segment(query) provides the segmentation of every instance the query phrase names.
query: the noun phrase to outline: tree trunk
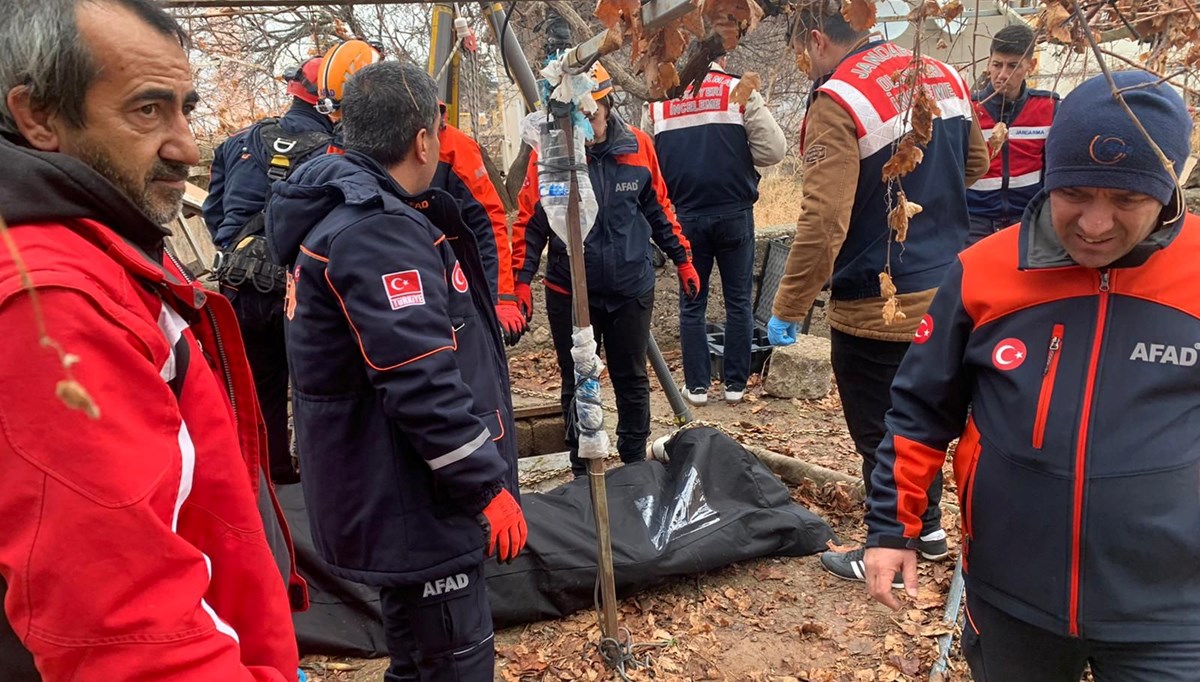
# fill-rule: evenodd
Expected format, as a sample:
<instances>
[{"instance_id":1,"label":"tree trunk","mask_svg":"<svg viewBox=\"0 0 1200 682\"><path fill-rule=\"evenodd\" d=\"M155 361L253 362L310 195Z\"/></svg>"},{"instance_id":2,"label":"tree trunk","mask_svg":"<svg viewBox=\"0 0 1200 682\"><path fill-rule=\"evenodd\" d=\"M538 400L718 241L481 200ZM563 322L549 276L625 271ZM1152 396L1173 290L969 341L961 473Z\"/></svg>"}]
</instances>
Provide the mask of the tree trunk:
<instances>
[{"instance_id":1,"label":"tree trunk","mask_svg":"<svg viewBox=\"0 0 1200 682\"><path fill-rule=\"evenodd\" d=\"M515 207L520 190L525 180L527 168L532 149L528 144L522 143L520 151L511 166L507 175L505 182L508 195L512 198Z\"/></svg>"}]
</instances>

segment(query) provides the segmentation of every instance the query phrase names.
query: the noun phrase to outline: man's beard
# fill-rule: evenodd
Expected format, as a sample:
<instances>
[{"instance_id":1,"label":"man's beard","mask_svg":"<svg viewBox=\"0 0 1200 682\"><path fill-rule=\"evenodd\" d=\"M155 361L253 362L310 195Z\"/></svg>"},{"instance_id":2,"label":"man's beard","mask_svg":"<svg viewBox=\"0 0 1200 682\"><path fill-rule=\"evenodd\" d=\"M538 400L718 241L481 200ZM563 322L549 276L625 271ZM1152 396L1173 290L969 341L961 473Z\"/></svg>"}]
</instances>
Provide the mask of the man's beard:
<instances>
[{"instance_id":1,"label":"man's beard","mask_svg":"<svg viewBox=\"0 0 1200 682\"><path fill-rule=\"evenodd\" d=\"M169 162L158 159L144 177L138 178L135 171L124 169L114 161L112 155L106 150L94 145L89 141L78 146L79 158L110 182L128 198L155 224L164 225L176 217L182 206L183 191L155 184L154 180L187 180L190 165L174 162Z\"/></svg>"}]
</instances>

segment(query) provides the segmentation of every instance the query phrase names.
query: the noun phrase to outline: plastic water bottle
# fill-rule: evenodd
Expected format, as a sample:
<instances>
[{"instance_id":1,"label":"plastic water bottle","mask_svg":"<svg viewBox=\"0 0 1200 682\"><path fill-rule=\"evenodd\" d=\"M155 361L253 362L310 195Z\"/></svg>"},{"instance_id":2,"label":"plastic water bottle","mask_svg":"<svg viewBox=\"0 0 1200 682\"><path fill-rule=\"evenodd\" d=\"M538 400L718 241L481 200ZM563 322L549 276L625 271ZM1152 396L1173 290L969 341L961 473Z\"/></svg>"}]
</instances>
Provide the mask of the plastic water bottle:
<instances>
[{"instance_id":1,"label":"plastic water bottle","mask_svg":"<svg viewBox=\"0 0 1200 682\"><path fill-rule=\"evenodd\" d=\"M584 133L580 127L574 126L574 158L568 157L565 132L559 128L556 121L543 119L539 124L539 197L552 229L564 242L568 241L567 209L569 204L570 170L573 165L577 170L577 179L580 198L580 211L582 235L585 239L596 218L598 206L586 167L586 154Z\"/></svg>"}]
</instances>

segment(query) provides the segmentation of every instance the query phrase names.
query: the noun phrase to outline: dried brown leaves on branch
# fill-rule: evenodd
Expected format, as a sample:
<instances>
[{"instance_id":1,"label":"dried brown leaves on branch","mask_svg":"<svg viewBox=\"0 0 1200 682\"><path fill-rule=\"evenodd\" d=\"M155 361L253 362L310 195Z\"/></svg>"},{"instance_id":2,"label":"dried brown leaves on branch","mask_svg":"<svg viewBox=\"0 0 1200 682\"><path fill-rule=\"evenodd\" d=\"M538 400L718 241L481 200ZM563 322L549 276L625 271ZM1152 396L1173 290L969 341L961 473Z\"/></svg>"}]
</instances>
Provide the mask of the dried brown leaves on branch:
<instances>
[{"instance_id":1,"label":"dried brown leaves on branch","mask_svg":"<svg viewBox=\"0 0 1200 682\"><path fill-rule=\"evenodd\" d=\"M741 78L738 84L730 93L730 101L735 104L741 105L745 105L754 91L760 89L761 85L761 79L758 73L752 72L747 72Z\"/></svg>"},{"instance_id":2,"label":"dried brown leaves on branch","mask_svg":"<svg viewBox=\"0 0 1200 682\"><path fill-rule=\"evenodd\" d=\"M685 53L692 38L701 39L711 34L720 37L720 46L726 52L733 50L743 35L755 28L764 13L756 0L696 0L697 9L647 34L641 20L641 0L599 0L594 15L608 28L620 32L631 44L631 59L637 71L643 74L651 97L657 99L666 98L668 91L680 84L680 74L675 64Z\"/></svg>"},{"instance_id":3,"label":"dried brown leaves on branch","mask_svg":"<svg viewBox=\"0 0 1200 682\"><path fill-rule=\"evenodd\" d=\"M920 145L927 145L932 138L933 120L941 115L940 109L924 87L917 87L917 92L914 98L911 116L911 122L915 142Z\"/></svg>"},{"instance_id":4,"label":"dried brown leaves on branch","mask_svg":"<svg viewBox=\"0 0 1200 682\"><path fill-rule=\"evenodd\" d=\"M4 219L0 216L0 238L14 264L20 279L22 289L29 296L39 345L50 350L56 354L63 372L63 378L56 382L55 394L67 407L82 411L91 419L99 419L101 413L99 408L83 385L75 378L72 369L81 358L65 351L61 345L48 334L38 292L34 285L15 242Z\"/></svg>"},{"instance_id":5,"label":"dried brown leaves on branch","mask_svg":"<svg viewBox=\"0 0 1200 682\"><path fill-rule=\"evenodd\" d=\"M924 152L916 143L915 136L910 133L902 138L893 155L884 165L882 176L885 182L890 182L910 173L920 164L923 159Z\"/></svg>"},{"instance_id":6,"label":"dried brown leaves on branch","mask_svg":"<svg viewBox=\"0 0 1200 682\"><path fill-rule=\"evenodd\" d=\"M896 195L896 205L888 214L888 224L896 233L895 242L903 243L907 237L909 222L912 217L923 211L923 207L917 203L908 201L904 191L899 191Z\"/></svg>"},{"instance_id":7,"label":"dried brown leaves on branch","mask_svg":"<svg viewBox=\"0 0 1200 682\"><path fill-rule=\"evenodd\" d=\"M1002 121L996 123L992 130L988 143L990 158L993 159L999 154L1008 137L1008 126Z\"/></svg>"},{"instance_id":8,"label":"dried brown leaves on branch","mask_svg":"<svg viewBox=\"0 0 1200 682\"><path fill-rule=\"evenodd\" d=\"M844 19L857 31L864 31L876 25L877 13L876 3L871 0L845 0L842 5L841 12Z\"/></svg>"}]
</instances>

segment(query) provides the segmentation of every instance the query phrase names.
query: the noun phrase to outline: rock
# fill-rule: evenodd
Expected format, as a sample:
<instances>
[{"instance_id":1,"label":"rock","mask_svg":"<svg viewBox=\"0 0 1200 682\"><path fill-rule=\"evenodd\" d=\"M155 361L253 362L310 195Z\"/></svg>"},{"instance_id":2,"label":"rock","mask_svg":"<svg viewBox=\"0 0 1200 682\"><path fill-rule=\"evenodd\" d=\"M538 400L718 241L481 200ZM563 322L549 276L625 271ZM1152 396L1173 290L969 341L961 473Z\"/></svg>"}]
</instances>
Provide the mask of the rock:
<instances>
[{"instance_id":1,"label":"rock","mask_svg":"<svg viewBox=\"0 0 1200 682\"><path fill-rule=\"evenodd\" d=\"M818 399L827 395L831 390L832 376L830 357L830 340L810 335L800 335L794 345L773 348L763 382L764 391L770 395L783 398Z\"/></svg>"},{"instance_id":2,"label":"rock","mask_svg":"<svg viewBox=\"0 0 1200 682\"><path fill-rule=\"evenodd\" d=\"M564 441L565 433L564 423L561 417L555 417L531 420L532 428L532 452L537 455L561 452L567 448Z\"/></svg>"}]
</instances>

